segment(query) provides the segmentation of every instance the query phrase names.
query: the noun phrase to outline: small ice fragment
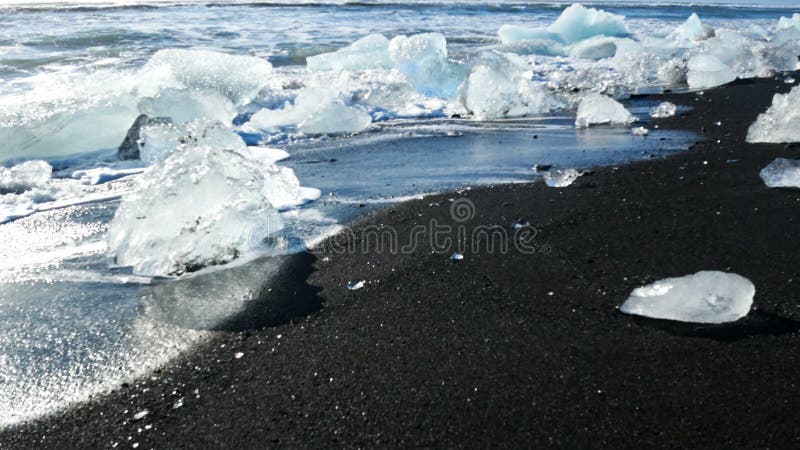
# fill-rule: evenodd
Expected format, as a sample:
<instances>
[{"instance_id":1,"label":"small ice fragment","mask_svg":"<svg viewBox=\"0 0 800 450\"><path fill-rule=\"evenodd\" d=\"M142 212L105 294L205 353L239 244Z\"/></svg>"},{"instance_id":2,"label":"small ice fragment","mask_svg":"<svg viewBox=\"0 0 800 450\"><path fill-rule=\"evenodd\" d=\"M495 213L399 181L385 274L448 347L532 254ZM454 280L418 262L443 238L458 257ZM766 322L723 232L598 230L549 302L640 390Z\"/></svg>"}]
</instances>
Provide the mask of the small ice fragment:
<instances>
[{"instance_id":1,"label":"small ice fragment","mask_svg":"<svg viewBox=\"0 0 800 450\"><path fill-rule=\"evenodd\" d=\"M620 308L623 313L661 319L700 323L721 323L735 321L749 313L755 292L755 286L746 278L736 274L716 271L702 271L695 274L677 278L669 278L635 289Z\"/></svg>"},{"instance_id":2,"label":"small ice fragment","mask_svg":"<svg viewBox=\"0 0 800 450\"><path fill-rule=\"evenodd\" d=\"M463 133L456 131L452 131L452 130L447 132L447 136L450 137L459 137L463 136Z\"/></svg>"},{"instance_id":3,"label":"small ice fragment","mask_svg":"<svg viewBox=\"0 0 800 450\"><path fill-rule=\"evenodd\" d=\"M760 175L766 185L771 188L776 187L800 187L800 160L780 158L778 158L761 170Z\"/></svg>"},{"instance_id":4,"label":"small ice fragment","mask_svg":"<svg viewBox=\"0 0 800 450\"><path fill-rule=\"evenodd\" d=\"M671 117L675 115L677 109L676 105L670 102L661 102L658 106L651 109L650 112L650 116L654 118L664 118Z\"/></svg>"},{"instance_id":5,"label":"small ice fragment","mask_svg":"<svg viewBox=\"0 0 800 450\"><path fill-rule=\"evenodd\" d=\"M457 252L453 252L450 257L451 260L456 261L460 261L464 259L464 258L463 254Z\"/></svg>"},{"instance_id":6,"label":"small ice fragment","mask_svg":"<svg viewBox=\"0 0 800 450\"><path fill-rule=\"evenodd\" d=\"M518 229L530 226L530 222L524 218L520 218L516 220L511 225L512 229Z\"/></svg>"},{"instance_id":7,"label":"small ice fragment","mask_svg":"<svg viewBox=\"0 0 800 450\"><path fill-rule=\"evenodd\" d=\"M715 124L713 125L720 126L722 125L722 122L720 121L718 121L713 123Z\"/></svg>"},{"instance_id":8,"label":"small ice fragment","mask_svg":"<svg viewBox=\"0 0 800 450\"><path fill-rule=\"evenodd\" d=\"M358 290L364 287L365 283L365 280L361 280L359 281L352 281L348 282L347 287L348 290Z\"/></svg>"},{"instance_id":9,"label":"small ice fragment","mask_svg":"<svg viewBox=\"0 0 800 450\"><path fill-rule=\"evenodd\" d=\"M796 80L792 77L789 77L784 80L784 82L787 84L794 84Z\"/></svg>"},{"instance_id":10,"label":"small ice fragment","mask_svg":"<svg viewBox=\"0 0 800 450\"><path fill-rule=\"evenodd\" d=\"M571 185L577 178L583 174L574 169L568 169L564 170L553 170L542 173L546 184L551 187L566 187Z\"/></svg>"},{"instance_id":11,"label":"small ice fragment","mask_svg":"<svg viewBox=\"0 0 800 450\"><path fill-rule=\"evenodd\" d=\"M143 411L136 413L133 417L134 420L138 420L142 419L149 414L149 411L147 410L143 410Z\"/></svg>"},{"instance_id":12,"label":"small ice fragment","mask_svg":"<svg viewBox=\"0 0 800 450\"><path fill-rule=\"evenodd\" d=\"M241 359L244 355L244 353L242 352L236 352L234 356L235 359Z\"/></svg>"},{"instance_id":13,"label":"small ice fragment","mask_svg":"<svg viewBox=\"0 0 800 450\"><path fill-rule=\"evenodd\" d=\"M647 136L649 132L648 128L642 127L633 127L631 131L633 135L638 136Z\"/></svg>"},{"instance_id":14,"label":"small ice fragment","mask_svg":"<svg viewBox=\"0 0 800 450\"><path fill-rule=\"evenodd\" d=\"M182 397L178 398L173 404L173 409L177 409L181 408L184 404L184 398Z\"/></svg>"},{"instance_id":15,"label":"small ice fragment","mask_svg":"<svg viewBox=\"0 0 800 450\"><path fill-rule=\"evenodd\" d=\"M636 118L620 103L611 98L601 94L595 93L591 93L584 97L579 104L575 124L575 128L585 128L595 124L601 124L622 125L634 122Z\"/></svg>"}]
</instances>

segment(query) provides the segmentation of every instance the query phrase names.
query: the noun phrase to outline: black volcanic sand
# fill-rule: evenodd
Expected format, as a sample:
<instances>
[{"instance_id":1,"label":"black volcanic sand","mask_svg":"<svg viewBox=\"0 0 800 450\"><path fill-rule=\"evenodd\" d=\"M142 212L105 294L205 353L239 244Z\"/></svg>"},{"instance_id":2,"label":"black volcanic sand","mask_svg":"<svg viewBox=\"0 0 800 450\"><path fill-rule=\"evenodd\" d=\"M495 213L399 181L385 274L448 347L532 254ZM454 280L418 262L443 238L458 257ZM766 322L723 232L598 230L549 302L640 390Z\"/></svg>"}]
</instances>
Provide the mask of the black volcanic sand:
<instances>
[{"instance_id":1,"label":"black volcanic sand","mask_svg":"<svg viewBox=\"0 0 800 450\"><path fill-rule=\"evenodd\" d=\"M511 222L524 217L536 228L535 253L466 251L461 262L450 261L451 250L433 252L427 244L408 254L373 251L341 254L342 238L328 242L313 253L293 258L298 268L274 294L303 304L282 323L275 319L218 332L212 342L146 379L63 414L2 432L2 446L99 447L144 448L425 447L695 447L740 448L797 446L800 439L800 321L800 190L766 189L757 172L776 157L800 157L800 146L745 144L747 126L771 103L772 95L792 87L777 79L739 81L703 94L666 94L663 98L694 109L686 114L656 122L659 126L703 131L704 140L683 153L619 167L598 169L567 188L549 188L540 183L491 187L429 197L374 213L353 225L355 234L369 226L395 227L399 236L409 236L414 227L436 218L439 224L462 225L451 218L451 199L467 198L475 205L475 217L463 223L469 236L477 225L498 225L512 235ZM744 320L723 326L691 325L626 316L616 309L634 288L661 278L686 275L701 270L729 270L751 279L757 288L753 312ZM363 279L368 283L361 290L346 290L347 281ZM145 419L133 420L134 413L148 409ZM183 407L172 407L183 396Z\"/></svg>"}]
</instances>

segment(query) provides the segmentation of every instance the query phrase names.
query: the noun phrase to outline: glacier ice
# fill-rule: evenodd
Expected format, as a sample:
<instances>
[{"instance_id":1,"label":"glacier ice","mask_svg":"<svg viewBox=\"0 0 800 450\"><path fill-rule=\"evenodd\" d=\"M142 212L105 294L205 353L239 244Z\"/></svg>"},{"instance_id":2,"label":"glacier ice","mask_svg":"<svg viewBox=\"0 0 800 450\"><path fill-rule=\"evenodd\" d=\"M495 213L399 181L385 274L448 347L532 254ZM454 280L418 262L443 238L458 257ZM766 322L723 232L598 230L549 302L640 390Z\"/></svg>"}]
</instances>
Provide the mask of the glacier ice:
<instances>
[{"instance_id":1,"label":"glacier ice","mask_svg":"<svg viewBox=\"0 0 800 450\"><path fill-rule=\"evenodd\" d=\"M244 128L249 130L262 131L275 131L285 129L291 129L308 134L346 134L360 132L371 124L371 116L362 110L346 104L339 91L331 88L310 87L302 90L295 99L293 104L286 104L283 108L274 110L263 109L254 114Z\"/></svg>"},{"instance_id":2,"label":"glacier ice","mask_svg":"<svg viewBox=\"0 0 800 450\"><path fill-rule=\"evenodd\" d=\"M647 128L643 127L633 127L631 131L633 135L638 136L646 136L649 134L649 130Z\"/></svg>"},{"instance_id":3,"label":"glacier ice","mask_svg":"<svg viewBox=\"0 0 800 450\"><path fill-rule=\"evenodd\" d=\"M717 57L709 54L700 54L691 58L688 63L688 68L687 81L691 89L700 89L714 87L728 83L736 79L736 75L730 67L725 64Z\"/></svg>"},{"instance_id":4,"label":"glacier ice","mask_svg":"<svg viewBox=\"0 0 800 450\"><path fill-rule=\"evenodd\" d=\"M715 271L702 271L692 275L676 278L669 278L635 289L619 309L625 313L660 319L700 323L723 323L737 320L747 315L750 310L755 292L755 287L751 281L737 274Z\"/></svg>"},{"instance_id":5,"label":"glacier ice","mask_svg":"<svg viewBox=\"0 0 800 450\"><path fill-rule=\"evenodd\" d=\"M140 112L151 117L167 117L177 124L203 118L222 121L229 124L237 114L237 110L233 103L226 97L218 92L206 90L168 88L163 90L153 97L145 97L139 100L138 105Z\"/></svg>"},{"instance_id":6,"label":"glacier ice","mask_svg":"<svg viewBox=\"0 0 800 450\"><path fill-rule=\"evenodd\" d=\"M445 37L439 33L425 33L409 36L402 35L394 37L390 42L389 52L393 67L402 72L413 86L425 95L435 97L453 97L457 92L458 86L463 78L458 66L449 61Z\"/></svg>"},{"instance_id":7,"label":"glacier ice","mask_svg":"<svg viewBox=\"0 0 800 450\"><path fill-rule=\"evenodd\" d=\"M584 174L574 169L552 169L542 173L546 185L550 187L565 187L570 186L579 177Z\"/></svg>"},{"instance_id":8,"label":"glacier ice","mask_svg":"<svg viewBox=\"0 0 800 450\"><path fill-rule=\"evenodd\" d=\"M625 125L637 120L622 104L607 96L597 93L590 93L581 99L578 108L575 124L576 128L585 128L595 124Z\"/></svg>"},{"instance_id":9,"label":"glacier ice","mask_svg":"<svg viewBox=\"0 0 800 450\"><path fill-rule=\"evenodd\" d=\"M559 35L566 43L575 42L598 35L613 36L625 36L631 34L624 22L624 17L593 8L588 8L576 3L566 8L556 20L548 27L546 31Z\"/></svg>"},{"instance_id":10,"label":"glacier ice","mask_svg":"<svg viewBox=\"0 0 800 450\"><path fill-rule=\"evenodd\" d=\"M379 34L373 34L360 39L348 46L333 52L307 57L307 67L312 70L349 70L354 71L374 69L391 69L393 64L389 52L389 39Z\"/></svg>"},{"instance_id":11,"label":"glacier ice","mask_svg":"<svg viewBox=\"0 0 800 450\"><path fill-rule=\"evenodd\" d=\"M164 49L155 53L140 71L139 88L145 96L153 97L162 90L170 87L206 91L213 91L225 96L235 104L239 105L247 103L258 94L260 87L267 83L273 74L272 65L264 59L252 56L234 55L207 50L189 49Z\"/></svg>"},{"instance_id":12,"label":"glacier ice","mask_svg":"<svg viewBox=\"0 0 800 450\"><path fill-rule=\"evenodd\" d=\"M264 176L258 164L235 151L202 146L188 148L170 155L160 164L152 166L138 179L136 190L124 197L110 225L107 240L109 248L119 266L131 266L138 275L159 276L179 275L209 266L228 263L252 251L254 239L258 241L269 238L284 227L279 214L262 193Z\"/></svg>"},{"instance_id":13,"label":"glacier ice","mask_svg":"<svg viewBox=\"0 0 800 450\"><path fill-rule=\"evenodd\" d=\"M771 188L776 187L787 187L800 188L800 160L792 159L778 158L760 171L760 175L766 186Z\"/></svg>"},{"instance_id":14,"label":"glacier ice","mask_svg":"<svg viewBox=\"0 0 800 450\"><path fill-rule=\"evenodd\" d=\"M749 127L746 141L753 143L777 143L800 142L800 111L797 107L800 101L800 87L794 87L788 94L775 94L771 105L766 112L760 114L754 123Z\"/></svg>"},{"instance_id":15,"label":"glacier ice","mask_svg":"<svg viewBox=\"0 0 800 450\"><path fill-rule=\"evenodd\" d=\"M157 123L141 127L140 138L137 143L141 160L148 164L154 164L164 160L168 156L177 150L189 147L206 146L230 150L242 151L246 149L245 143L239 135L219 121L204 119L199 119L185 124Z\"/></svg>"},{"instance_id":16,"label":"glacier ice","mask_svg":"<svg viewBox=\"0 0 800 450\"><path fill-rule=\"evenodd\" d=\"M532 82L529 67L522 61L518 61L517 55L490 53L485 55L482 62L474 66L469 76L460 87L460 95L461 101L465 108L473 114L475 118L481 120L508 117L517 117L532 114L538 114L548 112L556 108L557 102L543 86Z\"/></svg>"},{"instance_id":17,"label":"glacier ice","mask_svg":"<svg viewBox=\"0 0 800 450\"><path fill-rule=\"evenodd\" d=\"M693 41L697 41L707 39L714 36L714 29L701 23L700 19L696 13L692 13L688 19L682 24L677 27L668 37L670 39L676 40L682 43L689 43Z\"/></svg>"},{"instance_id":18,"label":"glacier ice","mask_svg":"<svg viewBox=\"0 0 800 450\"><path fill-rule=\"evenodd\" d=\"M649 114L653 118L666 118L674 116L677 110L677 106L670 102L662 102L657 106L651 109Z\"/></svg>"},{"instance_id":19,"label":"glacier ice","mask_svg":"<svg viewBox=\"0 0 800 450\"><path fill-rule=\"evenodd\" d=\"M600 59L613 57L616 55L618 43L625 41L630 42L634 42L626 38L619 38L604 36L593 36L593 37L583 40L569 47L568 52L569 56L576 58L591 59Z\"/></svg>"},{"instance_id":20,"label":"glacier ice","mask_svg":"<svg viewBox=\"0 0 800 450\"><path fill-rule=\"evenodd\" d=\"M13 193L18 193L26 191L36 187L40 187L48 183L51 177L52 171L52 166L46 162L34 160L25 162L14 166L10 168L0 167L0 194Z\"/></svg>"}]
</instances>

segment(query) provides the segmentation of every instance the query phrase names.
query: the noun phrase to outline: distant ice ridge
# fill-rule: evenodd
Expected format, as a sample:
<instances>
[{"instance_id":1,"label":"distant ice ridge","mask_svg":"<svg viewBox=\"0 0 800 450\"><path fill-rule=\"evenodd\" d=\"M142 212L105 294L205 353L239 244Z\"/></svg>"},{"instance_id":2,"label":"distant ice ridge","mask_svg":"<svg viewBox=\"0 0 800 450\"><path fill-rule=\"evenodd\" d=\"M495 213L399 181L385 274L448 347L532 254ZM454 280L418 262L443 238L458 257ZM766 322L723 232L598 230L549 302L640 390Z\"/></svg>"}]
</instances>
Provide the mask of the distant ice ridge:
<instances>
[{"instance_id":1,"label":"distant ice ridge","mask_svg":"<svg viewBox=\"0 0 800 450\"><path fill-rule=\"evenodd\" d=\"M777 187L787 187L800 188L800 160L792 159L778 158L761 170L760 175L765 184L770 188Z\"/></svg>"},{"instance_id":2,"label":"distant ice ridge","mask_svg":"<svg viewBox=\"0 0 800 450\"><path fill-rule=\"evenodd\" d=\"M749 313L755 293L755 286L746 278L736 274L716 271L702 271L695 274L677 278L669 278L635 289L620 308L621 312L654 318L697 323L724 323L738 320Z\"/></svg>"},{"instance_id":3,"label":"distant ice ridge","mask_svg":"<svg viewBox=\"0 0 800 450\"><path fill-rule=\"evenodd\" d=\"M590 93L581 100L578 107L575 124L576 128L585 128L597 124L625 125L636 121L635 117L620 103L611 98L601 94L595 93Z\"/></svg>"},{"instance_id":4,"label":"distant ice ridge","mask_svg":"<svg viewBox=\"0 0 800 450\"><path fill-rule=\"evenodd\" d=\"M775 94L771 106L763 113L759 115L754 123L749 127L746 141L753 143L781 143L800 142L800 110L798 106L800 102L800 87L794 87L788 94Z\"/></svg>"}]
</instances>

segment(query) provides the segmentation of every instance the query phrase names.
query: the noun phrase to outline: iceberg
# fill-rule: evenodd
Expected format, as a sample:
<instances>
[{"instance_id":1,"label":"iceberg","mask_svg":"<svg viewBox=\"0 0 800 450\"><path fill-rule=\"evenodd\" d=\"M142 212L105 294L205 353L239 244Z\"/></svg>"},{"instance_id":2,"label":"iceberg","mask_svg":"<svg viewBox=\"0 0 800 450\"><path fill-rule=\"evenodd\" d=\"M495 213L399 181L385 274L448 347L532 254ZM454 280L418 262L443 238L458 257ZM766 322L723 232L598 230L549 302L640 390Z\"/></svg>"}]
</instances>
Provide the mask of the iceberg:
<instances>
[{"instance_id":1,"label":"iceberg","mask_svg":"<svg viewBox=\"0 0 800 450\"><path fill-rule=\"evenodd\" d=\"M702 271L695 274L677 278L669 278L635 289L619 309L625 313L660 319L699 323L722 323L735 321L749 314L755 292L755 286L746 278L736 274L716 271Z\"/></svg>"},{"instance_id":2,"label":"iceberg","mask_svg":"<svg viewBox=\"0 0 800 450\"><path fill-rule=\"evenodd\" d=\"M109 249L119 266L131 266L136 274L150 276L176 276L211 266L225 264L252 252L254 240L258 242L271 238L284 227L279 214L262 192L265 184L263 173L258 164L235 151L203 146L188 148L170 155L160 164L152 166L139 177L135 191L124 197L110 225L107 240Z\"/></svg>"},{"instance_id":3,"label":"iceberg","mask_svg":"<svg viewBox=\"0 0 800 450\"><path fill-rule=\"evenodd\" d=\"M597 93L590 93L581 99L578 108L575 124L576 128L585 128L597 124L624 125L635 122L636 118L620 103L604 95Z\"/></svg>"},{"instance_id":4,"label":"iceberg","mask_svg":"<svg viewBox=\"0 0 800 450\"><path fill-rule=\"evenodd\" d=\"M564 42L571 43L599 35L610 36L626 36L631 34L624 22L624 17L592 8L587 8L577 3L566 8L556 20L547 28L548 32L556 34L561 37Z\"/></svg>"},{"instance_id":5,"label":"iceberg","mask_svg":"<svg viewBox=\"0 0 800 450\"><path fill-rule=\"evenodd\" d=\"M11 193L19 193L30 190L37 187L41 187L45 185L50 181L52 172L52 166L44 161L28 161L9 168L0 167L0 195Z\"/></svg>"},{"instance_id":6,"label":"iceberg","mask_svg":"<svg viewBox=\"0 0 800 450\"><path fill-rule=\"evenodd\" d=\"M307 57L307 68L313 70L341 70L360 71L374 69L391 69L393 65L389 52L390 41L381 34L373 34L360 39L348 46L333 52Z\"/></svg>"},{"instance_id":7,"label":"iceberg","mask_svg":"<svg viewBox=\"0 0 800 450\"><path fill-rule=\"evenodd\" d=\"M788 94L775 94L772 103L765 113L760 114L748 130L746 141L752 143L779 143L800 142L800 111L797 107L800 101L800 87L794 87Z\"/></svg>"},{"instance_id":8,"label":"iceberg","mask_svg":"<svg viewBox=\"0 0 800 450\"><path fill-rule=\"evenodd\" d=\"M771 188L778 187L783 187L800 188L800 160L792 159L778 158L760 171L760 175L766 186Z\"/></svg>"},{"instance_id":9,"label":"iceberg","mask_svg":"<svg viewBox=\"0 0 800 450\"><path fill-rule=\"evenodd\" d=\"M690 88L697 89L710 88L726 84L736 79L736 75L729 66L725 64L716 57L708 54L701 54L691 58L688 63L688 69L687 80Z\"/></svg>"},{"instance_id":10,"label":"iceberg","mask_svg":"<svg viewBox=\"0 0 800 450\"><path fill-rule=\"evenodd\" d=\"M671 117L675 115L677 110L677 106L670 102L662 102L657 106L651 109L649 113L652 118L666 118Z\"/></svg>"}]
</instances>

